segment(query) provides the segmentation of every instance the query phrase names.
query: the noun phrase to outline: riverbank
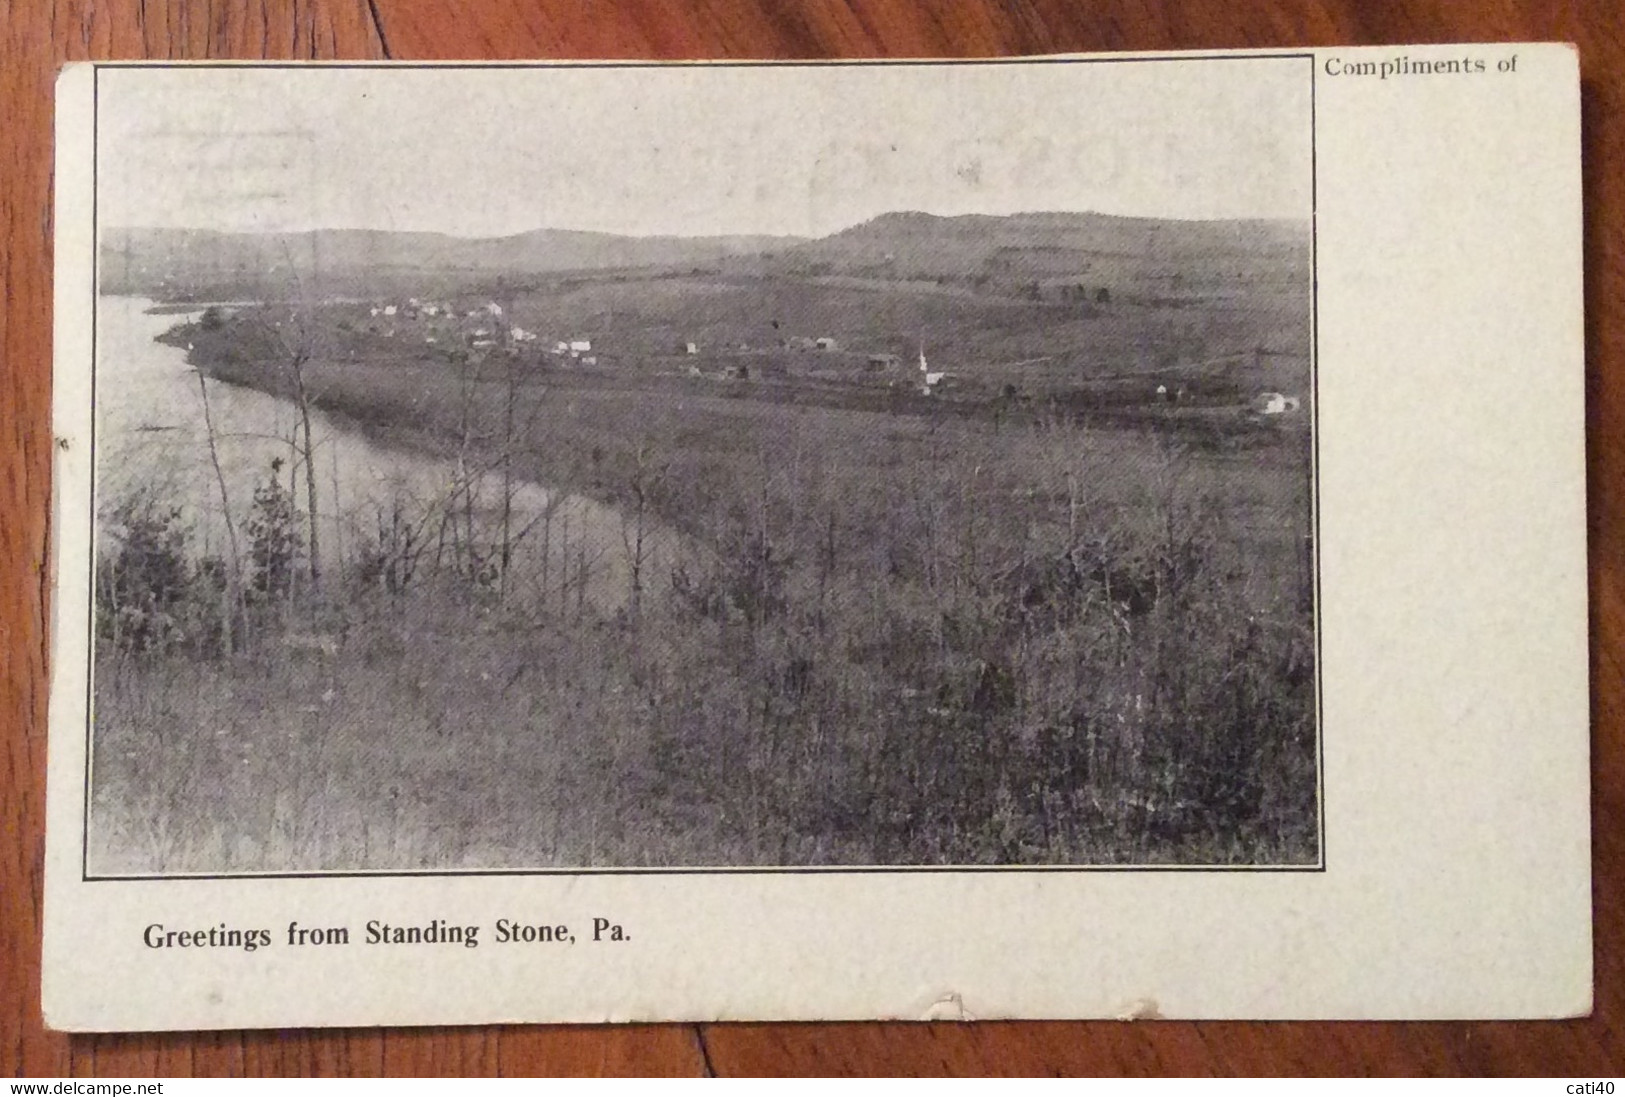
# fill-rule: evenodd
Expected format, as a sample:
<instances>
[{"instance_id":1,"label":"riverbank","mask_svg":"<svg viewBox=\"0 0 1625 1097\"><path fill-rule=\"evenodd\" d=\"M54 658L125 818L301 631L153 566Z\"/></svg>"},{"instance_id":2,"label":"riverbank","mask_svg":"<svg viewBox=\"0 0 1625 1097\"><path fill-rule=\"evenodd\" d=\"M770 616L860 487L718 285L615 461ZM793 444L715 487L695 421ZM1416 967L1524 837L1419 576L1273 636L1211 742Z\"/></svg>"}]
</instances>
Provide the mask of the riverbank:
<instances>
[{"instance_id":1,"label":"riverbank","mask_svg":"<svg viewBox=\"0 0 1625 1097\"><path fill-rule=\"evenodd\" d=\"M615 505L615 598L598 604L580 597L580 540L547 511L526 532L531 554L511 558L500 499L440 509L438 529L413 499L378 514L364 552L321 582L284 577L249 619L251 644L226 657L201 626L137 651L126 634L102 654L119 662L98 685L98 789L121 789L106 833L121 862L312 868L393 863L494 867L581 864L1313 863L1317 855L1312 589L1306 564L1307 466L1290 448L1211 455L1141 433L1090 430L1064 417L1019 422L782 404L568 378L498 354L393 352L335 324L318 329L294 379L272 315L245 310L205 332L201 323L169 333L213 378L297 398L389 442L469 471L533 481ZM203 569L182 569L172 615L203 625L220 598ZM229 819L261 819L286 830L297 815L306 837L232 847ZM168 753L223 726L251 753ZM649 532L669 525L693 547L680 559L660 558ZM150 817L175 819L175 849L134 840ZM298 548L298 482L271 500ZM392 777L333 784L333 766ZM138 768L143 751L166 758L167 779ZM515 806L486 817L474 809L489 792ZM219 689L198 686L202 666L220 671ZM251 761L261 753L286 761L280 774Z\"/></svg>"},{"instance_id":2,"label":"riverbank","mask_svg":"<svg viewBox=\"0 0 1625 1097\"><path fill-rule=\"evenodd\" d=\"M1185 453L1203 489L1241 512L1284 510L1295 518L1307 513L1308 436L1296 424L1264 424L1225 415L1228 444L1217 446L1195 416L1158 420L1079 417L1062 404L1040 407L990 400L946 400L885 392L833 391L815 384L719 383L669 375L556 368L537 351L509 357L499 351L476 354L453 347L404 346L339 330L343 322L313 321L308 376L312 403L344 426L385 446L446 460L464 450L469 436L486 445L502 430L506 401L518 401L517 432L499 455L524 477L618 507L634 503L639 451L659 453L670 466L666 480L737 480L759 454L776 449L788 430L818 447L838 450L848 466L876 477L895 476L933 461L932 451L957 447L994 452L996 465L1021 466L1009 476L1014 494L1028 490L1039 471L1028 440L1049 431L1075 438L1108 465L1164 450ZM192 323L163 336L214 378L290 399L293 387L284 367L288 350L260 326L230 325L209 332ZM673 526L693 528L696 502L680 493L659 509ZM1000 518L1021 518L1003 499Z\"/></svg>"}]
</instances>

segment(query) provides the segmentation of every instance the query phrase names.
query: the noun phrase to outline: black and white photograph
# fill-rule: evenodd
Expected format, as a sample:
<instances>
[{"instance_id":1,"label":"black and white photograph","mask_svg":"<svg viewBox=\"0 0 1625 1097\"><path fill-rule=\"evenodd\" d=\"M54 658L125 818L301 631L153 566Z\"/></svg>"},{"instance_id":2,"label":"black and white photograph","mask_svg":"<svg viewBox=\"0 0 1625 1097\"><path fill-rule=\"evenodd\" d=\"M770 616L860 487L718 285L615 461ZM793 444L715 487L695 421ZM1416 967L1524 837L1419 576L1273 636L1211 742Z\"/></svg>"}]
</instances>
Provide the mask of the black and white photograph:
<instances>
[{"instance_id":1,"label":"black and white photograph","mask_svg":"<svg viewBox=\"0 0 1625 1097\"><path fill-rule=\"evenodd\" d=\"M796 869L1317 869L1323 864L1317 591L1313 58L1238 56L940 63L111 68L95 74L92 644L83 863L86 877Z\"/></svg>"}]
</instances>

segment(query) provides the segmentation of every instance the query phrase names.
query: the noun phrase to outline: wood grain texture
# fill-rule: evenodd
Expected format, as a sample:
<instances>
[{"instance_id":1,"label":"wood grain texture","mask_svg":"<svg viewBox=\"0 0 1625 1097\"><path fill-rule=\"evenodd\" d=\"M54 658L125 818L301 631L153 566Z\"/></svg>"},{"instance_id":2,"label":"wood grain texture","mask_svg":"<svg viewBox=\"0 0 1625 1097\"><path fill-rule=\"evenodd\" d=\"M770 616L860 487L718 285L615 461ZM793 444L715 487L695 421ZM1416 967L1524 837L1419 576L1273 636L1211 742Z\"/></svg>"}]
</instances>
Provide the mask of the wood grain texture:
<instances>
[{"instance_id":1,"label":"wood grain texture","mask_svg":"<svg viewBox=\"0 0 1625 1097\"><path fill-rule=\"evenodd\" d=\"M978 1074L1607 1074L1625 1070L1625 471L1625 29L1612 4L1557 0L1505 0L1469 6L1444 0L1182 3L1172 0L961 0L947 5L895 0L558 0L552 3L456 0L109 0L0 0L0 445L0 1004L0 1072L32 1076L273 1074ZM752 1025L468 1029L69 1037L42 1029L38 998L45 733L49 438L52 79L63 61L92 58L771 58L976 56L1095 50L1244 47L1535 39L1578 42L1584 79L1589 464L1593 651L1596 1016L1563 1023L1405 1024L1081 1023Z\"/></svg>"}]
</instances>

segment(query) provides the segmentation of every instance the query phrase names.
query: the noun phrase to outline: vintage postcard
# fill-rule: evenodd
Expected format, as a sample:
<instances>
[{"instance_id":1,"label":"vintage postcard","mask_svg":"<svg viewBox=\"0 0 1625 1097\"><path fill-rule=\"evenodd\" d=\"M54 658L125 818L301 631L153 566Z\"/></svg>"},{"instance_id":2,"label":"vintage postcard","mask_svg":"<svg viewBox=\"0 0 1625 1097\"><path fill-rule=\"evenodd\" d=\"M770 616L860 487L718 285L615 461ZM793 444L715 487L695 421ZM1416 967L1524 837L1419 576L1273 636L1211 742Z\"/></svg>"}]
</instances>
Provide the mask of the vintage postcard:
<instances>
[{"instance_id":1,"label":"vintage postcard","mask_svg":"<svg viewBox=\"0 0 1625 1097\"><path fill-rule=\"evenodd\" d=\"M933 1017L1464 1017L1569 1015L1588 1011L1591 985L1578 73L1569 47L1489 45L901 63L111 64L67 68L58 84L55 567L44 979L47 1023L72 1030L553 1021Z\"/></svg>"}]
</instances>

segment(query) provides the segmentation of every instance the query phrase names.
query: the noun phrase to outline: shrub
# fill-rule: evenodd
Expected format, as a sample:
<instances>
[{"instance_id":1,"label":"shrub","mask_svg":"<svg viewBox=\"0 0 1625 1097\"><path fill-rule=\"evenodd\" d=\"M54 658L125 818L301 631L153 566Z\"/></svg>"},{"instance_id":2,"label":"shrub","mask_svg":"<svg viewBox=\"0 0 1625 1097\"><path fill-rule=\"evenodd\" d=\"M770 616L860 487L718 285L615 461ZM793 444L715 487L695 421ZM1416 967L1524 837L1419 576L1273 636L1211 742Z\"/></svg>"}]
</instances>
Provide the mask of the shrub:
<instances>
[{"instance_id":1,"label":"shrub","mask_svg":"<svg viewBox=\"0 0 1625 1097\"><path fill-rule=\"evenodd\" d=\"M291 491L280 481L278 474L284 465L282 458L272 458L269 476L255 490L253 503L246 525L249 542L248 596L253 603L268 604L285 598L290 594L295 568L303 552L300 520Z\"/></svg>"},{"instance_id":2,"label":"shrub","mask_svg":"<svg viewBox=\"0 0 1625 1097\"><path fill-rule=\"evenodd\" d=\"M170 648L186 639L191 581L189 530L183 523L181 509L159 503L150 491L142 490L118 505L102 532L117 544L110 552L103 551L97 570L97 633L120 649L141 652Z\"/></svg>"}]
</instances>

